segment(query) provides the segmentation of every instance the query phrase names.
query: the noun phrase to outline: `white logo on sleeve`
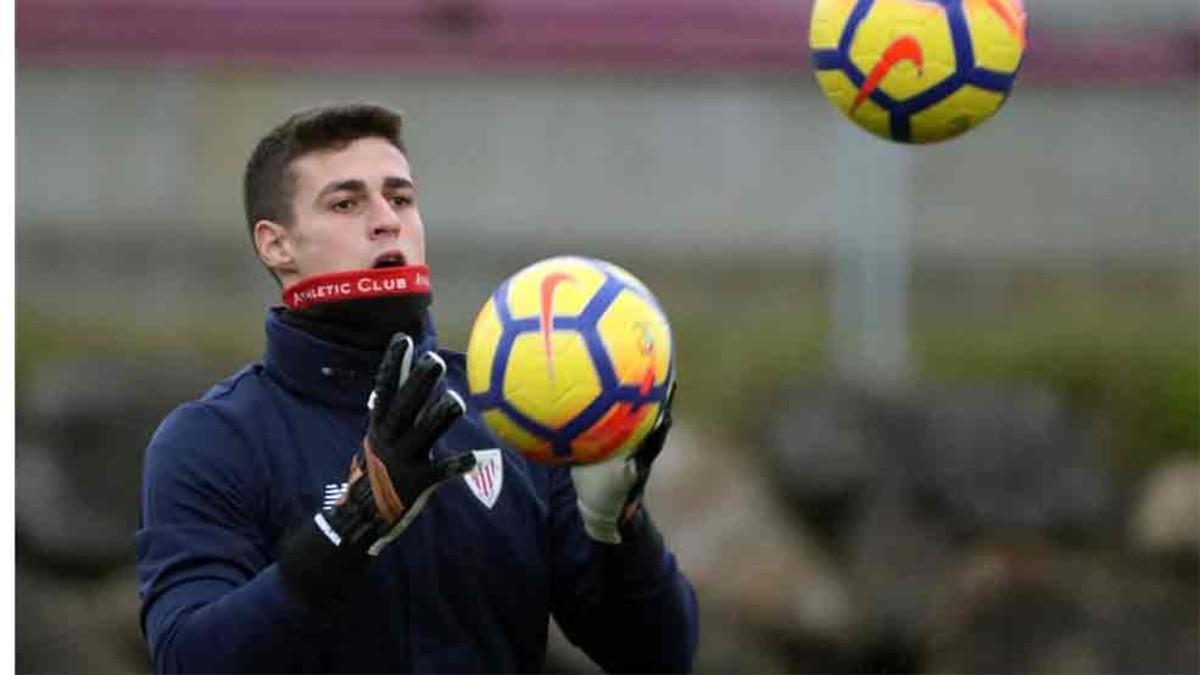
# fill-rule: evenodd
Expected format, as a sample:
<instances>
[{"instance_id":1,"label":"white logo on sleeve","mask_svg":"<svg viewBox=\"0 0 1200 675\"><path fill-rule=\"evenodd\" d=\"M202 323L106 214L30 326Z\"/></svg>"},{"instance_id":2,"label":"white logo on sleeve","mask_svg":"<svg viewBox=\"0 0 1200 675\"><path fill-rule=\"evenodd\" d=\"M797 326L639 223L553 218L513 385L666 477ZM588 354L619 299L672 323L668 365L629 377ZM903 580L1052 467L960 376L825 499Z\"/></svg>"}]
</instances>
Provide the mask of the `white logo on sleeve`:
<instances>
[{"instance_id":1,"label":"white logo on sleeve","mask_svg":"<svg viewBox=\"0 0 1200 675\"><path fill-rule=\"evenodd\" d=\"M476 467L463 475L463 479L474 494L488 509L492 508L497 500L503 486L503 460L501 451L497 448L471 451L476 459Z\"/></svg>"}]
</instances>

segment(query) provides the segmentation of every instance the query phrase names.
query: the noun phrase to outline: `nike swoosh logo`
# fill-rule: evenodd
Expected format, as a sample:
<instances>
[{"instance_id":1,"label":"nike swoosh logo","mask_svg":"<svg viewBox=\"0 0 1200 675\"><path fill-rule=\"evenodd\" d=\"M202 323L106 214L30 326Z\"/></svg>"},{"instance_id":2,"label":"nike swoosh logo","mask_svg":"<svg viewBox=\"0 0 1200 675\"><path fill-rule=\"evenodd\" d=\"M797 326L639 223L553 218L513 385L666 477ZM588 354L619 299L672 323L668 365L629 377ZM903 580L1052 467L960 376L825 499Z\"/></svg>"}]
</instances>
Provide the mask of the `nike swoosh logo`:
<instances>
[{"instance_id":1,"label":"nike swoosh logo","mask_svg":"<svg viewBox=\"0 0 1200 675\"><path fill-rule=\"evenodd\" d=\"M852 116L856 110L870 95L878 86L883 79L895 66L904 61L912 62L917 66L919 73L923 66L923 52L917 40L911 36L901 36L890 44L871 71L855 99L849 111Z\"/></svg>"},{"instance_id":2,"label":"nike swoosh logo","mask_svg":"<svg viewBox=\"0 0 1200 675\"><path fill-rule=\"evenodd\" d=\"M553 328L553 301L556 289L561 283L568 282L575 283L575 278L566 272L554 272L549 274L541 281L540 290L540 309L539 326L551 380L554 380L554 366L551 339Z\"/></svg>"},{"instance_id":3,"label":"nike swoosh logo","mask_svg":"<svg viewBox=\"0 0 1200 675\"><path fill-rule=\"evenodd\" d=\"M988 7L994 11L1004 22L1010 31L1019 41L1023 49L1025 45L1024 16L1012 7L1009 3L1004 0L986 0Z\"/></svg>"}]
</instances>

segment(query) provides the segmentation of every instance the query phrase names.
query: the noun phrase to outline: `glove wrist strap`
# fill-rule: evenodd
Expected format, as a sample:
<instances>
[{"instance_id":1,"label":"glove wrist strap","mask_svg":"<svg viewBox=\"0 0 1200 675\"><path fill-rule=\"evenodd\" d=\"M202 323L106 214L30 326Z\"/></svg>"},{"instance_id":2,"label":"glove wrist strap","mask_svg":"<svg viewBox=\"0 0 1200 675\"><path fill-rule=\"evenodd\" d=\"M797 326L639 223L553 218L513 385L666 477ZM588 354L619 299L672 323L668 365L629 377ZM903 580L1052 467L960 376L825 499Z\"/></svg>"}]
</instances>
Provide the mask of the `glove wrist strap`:
<instances>
[{"instance_id":1,"label":"glove wrist strap","mask_svg":"<svg viewBox=\"0 0 1200 675\"><path fill-rule=\"evenodd\" d=\"M306 606L318 611L327 611L338 604L338 599L346 594L347 589L368 565L370 559L366 554L366 535L377 529L377 519L366 517L362 509L352 506L348 501L327 514L319 512L287 536L282 545L278 563L286 585Z\"/></svg>"}]
</instances>

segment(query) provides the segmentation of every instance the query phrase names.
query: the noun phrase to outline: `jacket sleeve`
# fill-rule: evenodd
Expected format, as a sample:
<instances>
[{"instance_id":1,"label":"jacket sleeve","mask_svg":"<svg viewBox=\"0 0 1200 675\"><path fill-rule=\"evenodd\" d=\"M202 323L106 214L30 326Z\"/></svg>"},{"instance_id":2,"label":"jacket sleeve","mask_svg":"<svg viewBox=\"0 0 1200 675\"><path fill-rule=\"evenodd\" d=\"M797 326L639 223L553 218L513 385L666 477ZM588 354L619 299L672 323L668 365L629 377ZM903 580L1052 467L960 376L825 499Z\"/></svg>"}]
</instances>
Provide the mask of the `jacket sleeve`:
<instances>
[{"instance_id":1,"label":"jacket sleeve","mask_svg":"<svg viewBox=\"0 0 1200 675\"><path fill-rule=\"evenodd\" d=\"M677 565L645 509L623 531L623 544L611 545L594 542L586 533L576 506L576 494L567 468L552 470L549 482L551 511L553 570L552 611L564 634L607 672L691 672L698 639L698 611L693 588Z\"/></svg>"},{"instance_id":2,"label":"jacket sleeve","mask_svg":"<svg viewBox=\"0 0 1200 675\"><path fill-rule=\"evenodd\" d=\"M148 445L144 465L140 528L136 536L137 565L142 624L156 672L201 672L292 671L310 669L315 659L312 636L321 632L326 620L312 613L286 590L277 565L271 562L260 515L265 508L265 491L254 489L262 474L253 470L253 450L242 436L202 403L190 403L178 409L164 421Z\"/></svg>"}]
</instances>

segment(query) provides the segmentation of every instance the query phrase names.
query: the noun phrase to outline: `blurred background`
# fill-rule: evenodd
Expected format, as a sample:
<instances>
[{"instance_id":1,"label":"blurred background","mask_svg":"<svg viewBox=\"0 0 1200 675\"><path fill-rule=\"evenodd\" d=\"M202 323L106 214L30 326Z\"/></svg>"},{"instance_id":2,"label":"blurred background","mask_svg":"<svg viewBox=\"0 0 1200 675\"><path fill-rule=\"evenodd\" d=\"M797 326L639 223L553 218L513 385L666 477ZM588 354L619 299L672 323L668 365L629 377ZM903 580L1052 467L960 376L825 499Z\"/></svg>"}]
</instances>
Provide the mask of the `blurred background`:
<instances>
[{"instance_id":1,"label":"blurred background","mask_svg":"<svg viewBox=\"0 0 1200 675\"><path fill-rule=\"evenodd\" d=\"M402 108L421 193L442 345L462 349L475 311L498 282L527 263L560 252L604 257L633 271L654 289L675 327L681 383L677 428L650 484L650 505L702 601L702 636L696 669L713 672L1198 672L1200 664L1200 8L1194 0L1058 0L1030 5L1031 46L1014 94L995 119L949 144L916 148L893 146L853 127L823 99L810 71L805 0L19 0L16 4L16 671L24 672L136 672L149 670L139 628L133 554L142 449L163 414L261 354L263 313L279 294L251 253L241 211L241 170L258 136L294 110L331 100L366 99ZM585 672L595 667L561 640L552 645L547 670Z\"/></svg>"}]
</instances>

